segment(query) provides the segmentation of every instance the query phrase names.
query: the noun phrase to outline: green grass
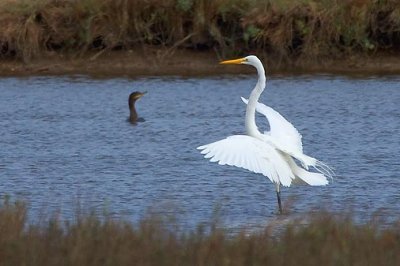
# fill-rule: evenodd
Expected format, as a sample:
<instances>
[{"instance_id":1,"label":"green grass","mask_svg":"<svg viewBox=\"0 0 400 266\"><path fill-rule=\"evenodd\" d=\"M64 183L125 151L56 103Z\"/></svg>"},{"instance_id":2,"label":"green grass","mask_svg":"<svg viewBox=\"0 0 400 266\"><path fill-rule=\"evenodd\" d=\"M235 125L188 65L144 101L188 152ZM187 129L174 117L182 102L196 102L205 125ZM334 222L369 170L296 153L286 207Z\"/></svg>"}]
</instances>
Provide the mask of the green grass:
<instances>
[{"instance_id":1,"label":"green grass","mask_svg":"<svg viewBox=\"0 0 400 266\"><path fill-rule=\"evenodd\" d=\"M348 214L343 216L324 213L310 215L286 224L269 226L260 231L231 233L212 224L209 228L200 227L190 233L175 229L161 219L153 217L143 219L135 226L128 222L94 215L79 216L73 221L63 222L56 218L43 219L35 225L27 221L27 209L25 204L19 202L15 203L5 200L0 207L0 265L75 265L176 265L400 265L400 223L383 228L372 222L362 225L356 225ZM279 231L274 227L279 225Z\"/></svg>"},{"instance_id":2,"label":"green grass","mask_svg":"<svg viewBox=\"0 0 400 266\"><path fill-rule=\"evenodd\" d=\"M26 61L44 54L50 51L60 53L71 53L77 56L83 55L89 51L139 49L144 46L151 46L170 49L187 49L215 51L220 56L224 57L247 54L251 52L267 55L285 63L308 60L344 57L354 53L369 55L378 52L399 52L400 42L400 7L397 0L350 0L346 1L310 0L293 1L287 0L165 0L5 0L0 2L0 58L16 58Z\"/></svg>"}]
</instances>

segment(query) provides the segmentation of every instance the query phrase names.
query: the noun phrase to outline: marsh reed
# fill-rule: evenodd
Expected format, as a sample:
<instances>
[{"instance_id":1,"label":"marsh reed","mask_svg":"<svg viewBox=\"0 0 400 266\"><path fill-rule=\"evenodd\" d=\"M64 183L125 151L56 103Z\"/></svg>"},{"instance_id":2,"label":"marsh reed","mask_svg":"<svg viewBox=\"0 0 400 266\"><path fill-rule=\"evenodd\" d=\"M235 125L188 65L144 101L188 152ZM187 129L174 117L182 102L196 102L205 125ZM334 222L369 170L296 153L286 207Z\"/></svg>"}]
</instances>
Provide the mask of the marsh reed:
<instances>
[{"instance_id":1,"label":"marsh reed","mask_svg":"<svg viewBox=\"0 0 400 266\"><path fill-rule=\"evenodd\" d=\"M283 62L292 62L298 60L317 60L347 56L355 53L369 55L379 52L399 53L400 45L400 6L398 0L348 0L344 1L312 0L291 1L287 0L160 0L2 0L0 4L0 58L15 58L25 61L42 56L48 53L68 53L78 57L88 52L137 49L147 46L162 48L170 54L175 49L209 50L225 57L246 54L254 52L278 59Z\"/></svg>"},{"instance_id":2,"label":"marsh reed","mask_svg":"<svg viewBox=\"0 0 400 266\"><path fill-rule=\"evenodd\" d=\"M377 223L372 221L362 225L354 223L350 215L334 215L326 212L302 217L302 223L295 219L291 222L280 226L276 231L272 225L256 231L244 231L232 233L210 222L210 228L200 226L193 231L175 230L161 218L151 217L144 218L135 225L126 221L92 215L79 215L74 219L62 223L57 217L42 219L38 223L28 222L26 204L4 200L0 207L0 265L75 265L196 265L371 265L400 265L400 222L383 228Z\"/></svg>"}]
</instances>

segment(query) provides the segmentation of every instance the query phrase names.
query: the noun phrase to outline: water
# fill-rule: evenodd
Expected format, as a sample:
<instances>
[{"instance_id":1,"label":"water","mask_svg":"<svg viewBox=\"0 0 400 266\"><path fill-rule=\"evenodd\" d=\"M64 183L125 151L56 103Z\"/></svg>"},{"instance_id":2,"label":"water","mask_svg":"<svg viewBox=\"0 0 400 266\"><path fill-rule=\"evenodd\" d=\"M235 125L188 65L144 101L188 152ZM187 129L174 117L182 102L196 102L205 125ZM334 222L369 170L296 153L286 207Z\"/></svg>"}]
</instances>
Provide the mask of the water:
<instances>
[{"instance_id":1,"label":"water","mask_svg":"<svg viewBox=\"0 0 400 266\"><path fill-rule=\"evenodd\" d=\"M88 210L95 210L136 222L149 212L172 214L185 226L192 226L219 216L224 225L231 227L265 223L276 218L277 204L273 185L264 177L238 168L218 165L204 160L195 148L233 134L244 133L244 117L245 107L239 96L247 97L255 83L255 76L225 77L217 78L199 78L185 79L177 77L157 78L96 80L84 77L52 77L0 78L0 194L28 201L31 216L58 211L66 220L75 216L78 207ZM326 208L336 211L353 211L360 220L367 220L378 212L397 219L400 214L399 138L400 132L400 77L354 79L332 76L299 76L295 77L274 77L270 79L261 101L276 109L297 127L303 136L304 151L334 167L337 175L330 186L323 187L294 186L282 189L283 204L293 215L305 213L313 209ZM128 123L128 95L135 90L149 91L137 104L138 112L146 121L135 126ZM266 119L260 116L256 119L262 130L267 128Z\"/></svg>"}]
</instances>

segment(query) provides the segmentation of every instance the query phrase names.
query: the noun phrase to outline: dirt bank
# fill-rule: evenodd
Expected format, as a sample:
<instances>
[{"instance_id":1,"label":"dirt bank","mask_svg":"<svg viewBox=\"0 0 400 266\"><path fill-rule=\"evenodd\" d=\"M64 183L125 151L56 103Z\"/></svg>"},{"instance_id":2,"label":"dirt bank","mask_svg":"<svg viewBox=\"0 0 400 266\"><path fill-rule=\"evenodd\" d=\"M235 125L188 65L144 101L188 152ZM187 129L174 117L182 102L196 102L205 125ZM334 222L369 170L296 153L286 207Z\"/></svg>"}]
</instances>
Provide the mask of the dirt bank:
<instances>
[{"instance_id":1,"label":"dirt bank","mask_svg":"<svg viewBox=\"0 0 400 266\"><path fill-rule=\"evenodd\" d=\"M124 76L129 77L170 75L189 76L204 76L230 74L247 74L255 72L250 67L221 66L217 63L222 59L213 52L204 52L185 50L176 50L173 55L166 55L159 50L148 50L111 51L98 54L94 53L79 57L75 57L64 54L49 54L26 63L16 60L0 60L0 76L59 75L87 75L95 77L119 77ZM364 76L379 75L400 75L400 56L394 56L386 54L367 57L355 56L347 58L317 62L296 63L291 66L281 66L277 62L263 58L268 74L314 74L321 73L338 74L354 76L360 75Z\"/></svg>"},{"instance_id":2,"label":"dirt bank","mask_svg":"<svg viewBox=\"0 0 400 266\"><path fill-rule=\"evenodd\" d=\"M308 1L273 0L221 0L217 1L201 0L117 0L88 0L84 1L54 0L31 1L25 0L2 0L0 4L0 70L2 75L63 74L119 75L206 75L244 71L243 68L222 67L215 64L221 59L217 55L229 58L239 55L254 54L266 56L264 60L270 73L286 71L293 72L325 72L387 74L399 73L400 37L400 7L397 0L374 1L369 0L327 1L312 0Z\"/></svg>"}]
</instances>

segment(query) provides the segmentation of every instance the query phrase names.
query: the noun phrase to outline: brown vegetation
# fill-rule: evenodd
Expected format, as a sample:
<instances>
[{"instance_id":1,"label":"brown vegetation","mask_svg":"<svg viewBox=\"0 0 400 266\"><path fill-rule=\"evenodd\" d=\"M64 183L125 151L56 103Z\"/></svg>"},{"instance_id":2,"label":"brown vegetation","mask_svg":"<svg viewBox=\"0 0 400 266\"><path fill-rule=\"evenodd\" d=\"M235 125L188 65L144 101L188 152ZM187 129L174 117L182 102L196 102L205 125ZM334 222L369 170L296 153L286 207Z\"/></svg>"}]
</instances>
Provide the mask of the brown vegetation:
<instances>
[{"instance_id":1,"label":"brown vegetation","mask_svg":"<svg viewBox=\"0 0 400 266\"><path fill-rule=\"evenodd\" d=\"M56 218L46 220L38 224L28 224L26 208L23 203L12 203L7 200L0 206L0 265L83 265L87 266L92 265L400 265L400 232L399 224L383 229L372 223L364 225L355 225L351 219L331 215L326 213L307 217L308 223L294 221L281 227L278 231L271 226L255 232L228 233L214 225L209 229L200 226L197 231L189 233L175 231L160 219L152 218L143 219L136 227L125 221L117 221L107 217L97 218L93 215L84 217L77 217L76 221L63 223Z\"/></svg>"},{"instance_id":2,"label":"brown vegetation","mask_svg":"<svg viewBox=\"0 0 400 266\"><path fill-rule=\"evenodd\" d=\"M221 57L228 57L256 52L272 58L271 62L286 64L336 58L355 53L366 55L382 52L399 52L400 44L400 7L397 0L350 0L346 1L310 0L293 1L287 0L269 1L259 0L214 0L37 0L3 0L0 4L0 58L17 58L27 62L33 58L53 53L61 53L79 57L91 52L92 59L109 50L138 50L151 46L159 49L157 56L159 61L171 55L178 49L186 49L214 51Z\"/></svg>"}]
</instances>

